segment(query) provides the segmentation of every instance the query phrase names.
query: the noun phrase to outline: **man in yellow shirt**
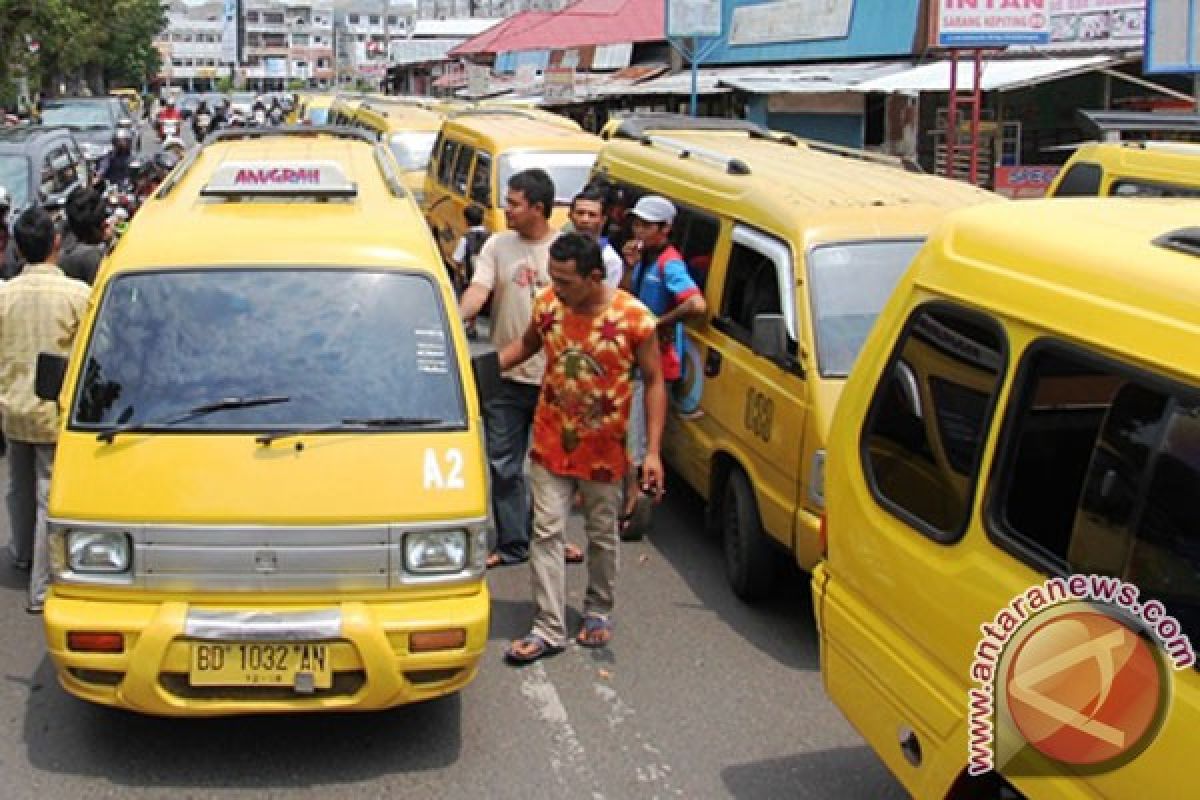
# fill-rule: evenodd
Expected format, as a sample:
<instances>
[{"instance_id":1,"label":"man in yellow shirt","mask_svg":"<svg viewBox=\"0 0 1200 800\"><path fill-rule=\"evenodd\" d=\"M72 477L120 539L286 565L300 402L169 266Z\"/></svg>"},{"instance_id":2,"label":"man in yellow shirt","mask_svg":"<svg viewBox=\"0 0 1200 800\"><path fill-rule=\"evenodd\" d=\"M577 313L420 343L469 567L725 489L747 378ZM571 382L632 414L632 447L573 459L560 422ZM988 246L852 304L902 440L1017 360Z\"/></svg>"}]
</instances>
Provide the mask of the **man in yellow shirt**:
<instances>
[{"instance_id":1,"label":"man in yellow shirt","mask_svg":"<svg viewBox=\"0 0 1200 800\"><path fill-rule=\"evenodd\" d=\"M9 481L7 496L11 535L10 554L17 567L32 567L28 611L40 613L49 582L49 568L46 541L46 509L58 424L57 404L39 399L33 390L37 355L42 352L68 355L88 304L90 289L84 282L67 277L56 264L61 240L49 215L41 208L32 208L18 217L13 234L16 245L27 264L19 275L0 286L0 414L8 443Z\"/></svg>"}]
</instances>

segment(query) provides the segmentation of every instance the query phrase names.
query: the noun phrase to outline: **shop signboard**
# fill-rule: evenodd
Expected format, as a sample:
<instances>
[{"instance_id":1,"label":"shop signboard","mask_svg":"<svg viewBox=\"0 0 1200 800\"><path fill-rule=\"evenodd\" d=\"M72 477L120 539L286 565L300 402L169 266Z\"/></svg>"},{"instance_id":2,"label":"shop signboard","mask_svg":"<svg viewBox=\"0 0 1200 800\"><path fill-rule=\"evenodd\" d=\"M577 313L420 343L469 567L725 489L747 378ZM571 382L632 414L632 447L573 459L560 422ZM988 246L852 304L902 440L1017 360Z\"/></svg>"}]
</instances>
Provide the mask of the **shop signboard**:
<instances>
[{"instance_id":1,"label":"shop signboard","mask_svg":"<svg viewBox=\"0 0 1200 800\"><path fill-rule=\"evenodd\" d=\"M848 36L855 3L854 0L777 0L756 5L737 7L733 12L729 40L730 45L748 45L844 38Z\"/></svg>"},{"instance_id":2,"label":"shop signboard","mask_svg":"<svg viewBox=\"0 0 1200 800\"><path fill-rule=\"evenodd\" d=\"M993 175L994 189L997 193L1011 198L1030 198L1043 197L1060 170L1060 166L1025 165L1027 166L995 166Z\"/></svg>"},{"instance_id":3,"label":"shop signboard","mask_svg":"<svg viewBox=\"0 0 1200 800\"><path fill-rule=\"evenodd\" d=\"M468 64L466 69L467 75L467 86L468 94L478 97L488 94L490 79L490 69L487 65Z\"/></svg>"},{"instance_id":4,"label":"shop signboard","mask_svg":"<svg viewBox=\"0 0 1200 800\"><path fill-rule=\"evenodd\" d=\"M1145 34L1146 0L1050 0L1050 49L1127 48L1141 49Z\"/></svg>"},{"instance_id":5,"label":"shop signboard","mask_svg":"<svg viewBox=\"0 0 1200 800\"><path fill-rule=\"evenodd\" d=\"M1200 73L1200 0L1147 0L1146 15L1147 16L1144 61L1144 71L1148 73Z\"/></svg>"},{"instance_id":6,"label":"shop signboard","mask_svg":"<svg viewBox=\"0 0 1200 800\"><path fill-rule=\"evenodd\" d=\"M666 30L668 38L703 37L714 37L721 35L722 7L722 0L666 0Z\"/></svg>"},{"instance_id":7,"label":"shop signboard","mask_svg":"<svg viewBox=\"0 0 1200 800\"><path fill-rule=\"evenodd\" d=\"M546 101L555 102L570 102L574 100L575 94L575 81L576 77L575 70L571 68L555 67L548 67L544 73L543 97Z\"/></svg>"},{"instance_id":8,"label":"shop signboard","mask_svg":"<svg viewBox=\"0 0 1200 800\"><path fill-rule=\"evenodd\" d=\"M936 44L941 47L958 48L989 48L1013 45L1047 44L1050 39L1048 0L937 0L937 31Z\"/></svg>"}]
</instances>

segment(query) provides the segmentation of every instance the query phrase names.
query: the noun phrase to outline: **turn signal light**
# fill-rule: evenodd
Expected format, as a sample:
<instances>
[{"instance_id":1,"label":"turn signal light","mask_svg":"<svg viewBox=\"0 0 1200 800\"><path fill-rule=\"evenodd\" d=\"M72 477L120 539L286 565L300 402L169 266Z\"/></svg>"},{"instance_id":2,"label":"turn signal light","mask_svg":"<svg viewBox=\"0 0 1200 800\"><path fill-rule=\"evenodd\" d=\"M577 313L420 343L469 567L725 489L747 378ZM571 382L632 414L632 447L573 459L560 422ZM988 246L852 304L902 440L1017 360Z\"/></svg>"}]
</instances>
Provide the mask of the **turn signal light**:
<instances>
[{"instance_id":1,"label":"turn signal light","mask_svg":"<svg viewBox=\"0 0 1200 800\"><path fill-rule=\"evenodd\" d=\"M119 633L73 632L68 632L67 637L68 650L83 652L110 653L120 653L124 651L124 642L123 635Z\"/></svg>"},{"instance_id":2,"label":"turn signal light","mask_svg":"<svg viewBox=\"0 0 1200 800\"><path fill-rule=\"evenodd\" d=\"M463 648L466 640L466 629L452 629L439 631L417 632L410 634L409 648L410 652L425 652Z\"/></svg>"}]
</instances>

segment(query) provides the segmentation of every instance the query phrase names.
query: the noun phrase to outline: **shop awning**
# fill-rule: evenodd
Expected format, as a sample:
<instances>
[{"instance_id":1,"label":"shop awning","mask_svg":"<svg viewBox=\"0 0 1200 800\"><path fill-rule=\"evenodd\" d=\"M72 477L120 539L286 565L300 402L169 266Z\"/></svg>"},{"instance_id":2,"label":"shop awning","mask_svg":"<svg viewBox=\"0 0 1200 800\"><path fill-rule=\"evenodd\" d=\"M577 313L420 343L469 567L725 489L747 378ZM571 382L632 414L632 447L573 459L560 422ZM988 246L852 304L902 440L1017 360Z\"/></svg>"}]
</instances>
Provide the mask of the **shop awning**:
<instances>
[{"instance_id":1,"label":"shop awning","mask_svg":"<svg viewBox=\"0 0 1200 800\"><path fill-rule=\"evenodd\" d=\"M1098 55L1089 57L1003 60L998 59L986 60L983 65L981 88L985 91L1010 91L1064 78L1111 66L1123 60L1118 56ZM948 92L950 85L950 62L943 61L923 65L882 77L858 83L852 89L862 92ZM957 84L960 90L966 91L972 88L974 64L970 57L958 61Z\"/></svg>"}]
</instances>

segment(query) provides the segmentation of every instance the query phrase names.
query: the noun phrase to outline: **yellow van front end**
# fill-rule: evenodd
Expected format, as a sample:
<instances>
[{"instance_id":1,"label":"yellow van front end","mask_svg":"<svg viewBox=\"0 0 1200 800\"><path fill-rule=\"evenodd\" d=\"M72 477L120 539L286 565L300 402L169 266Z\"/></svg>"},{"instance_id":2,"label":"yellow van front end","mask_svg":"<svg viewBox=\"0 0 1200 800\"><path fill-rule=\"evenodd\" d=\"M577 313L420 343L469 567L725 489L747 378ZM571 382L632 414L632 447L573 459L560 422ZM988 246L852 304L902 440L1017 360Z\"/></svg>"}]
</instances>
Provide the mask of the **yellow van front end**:
<instances>
[{"instance_id":1,"label":"yellow van front end","mask_svg":"<svg viewBox=\"0 0 1200 800\"><path fill-rule=\"evenodd\" d=\"M477 432L418 435L337 436L302 450L286 439L264 447L245 437L173 437L130 435L111 444L97 443L95 435L68 432L62 437L52 498L51 556L55 582L45 607L46 639L63 687L85 700L151 714L189 716L327 710L376 710L456 692L473 678L488 638L489 596L483 579L485 482ZM405 557L420 537L458 537L470 554L465 568L449 574L424 575L411 573ZM87 548L108 558L98 569L78 564ZM444 488L456 477L462 482L459 492ZM355 476L349 481L331 481L337 475ZM427 469L442 477L439 488Z\"/></svg>"}]
</instances>

